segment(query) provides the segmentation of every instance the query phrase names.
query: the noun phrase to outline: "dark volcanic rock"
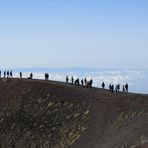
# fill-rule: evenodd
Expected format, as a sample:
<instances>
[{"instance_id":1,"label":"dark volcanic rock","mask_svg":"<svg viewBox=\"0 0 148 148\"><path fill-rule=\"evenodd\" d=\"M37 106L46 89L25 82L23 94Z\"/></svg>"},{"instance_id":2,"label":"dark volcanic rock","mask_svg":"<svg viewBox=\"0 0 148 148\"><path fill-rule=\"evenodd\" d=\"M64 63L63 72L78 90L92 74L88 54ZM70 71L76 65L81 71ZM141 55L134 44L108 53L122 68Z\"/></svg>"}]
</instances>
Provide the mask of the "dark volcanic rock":
<instances>
[{"instance_id":1,"label":"dark volcanic rock","mask_svg":"<svg viewBox=\"0 0 148 148\"><path fill-rule=\"evenodd\" d=\"M3 87L3 91L8 90L0 97L0 133L1 133L0 137L1 143L0 147L5 148L12 148L10 147L19 148L29 148L33 147L54 148L64 148L68 147L78 139L82 133L86 130L88 126L87 122L89 118L89 109L85 100L80 100L74 96L72 98L70 93L64 92L63 87L57 86L53 89L48 83L43 83L37 82L35 83L31 81L19 80L9 80L6 84L2 81L0 85Z\"/></svg>"},{"instance_id":2,"label":"dark volcanic rock","mask_svg":"<svg viewBox=\"0 0 148 148\"><path fill-rule=\"evenodd\" d=\"M36 80L20 79L0 79L0 148L148 148L148 95L125 93L111 94L108 90L104 90L95 88L89 89L68 84L57 82Z\"/></svg>"}]
</instances>

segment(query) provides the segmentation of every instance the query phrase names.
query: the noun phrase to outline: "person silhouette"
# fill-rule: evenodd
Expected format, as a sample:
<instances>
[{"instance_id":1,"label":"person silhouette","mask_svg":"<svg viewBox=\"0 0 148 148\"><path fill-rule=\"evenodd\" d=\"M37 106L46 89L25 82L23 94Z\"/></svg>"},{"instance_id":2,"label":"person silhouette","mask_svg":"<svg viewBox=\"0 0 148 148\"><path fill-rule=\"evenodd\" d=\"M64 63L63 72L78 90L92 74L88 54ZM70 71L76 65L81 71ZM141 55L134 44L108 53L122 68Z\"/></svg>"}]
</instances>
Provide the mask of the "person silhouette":
<instances>
[{"instance_id":1,"label":"person silhouette","mask_svg":"<svg viewBox=\"0 0 148 148\"><path fill-rule=\"evenodd\" d=\"M79 78L75 80L75 85L79 86Z\"/></svg>"},{"instance_id":2,"label":"person silhouette","mask_svg":"<svg viewBox=\"0 0 148 148\"><path fill-rule=\"evenodd\" d=\"M45 80L48 80L49 78L49 74L47 73L45 73Z\"/></svg>"},{"instance_id":3,"label":"person silhouette","mask_svg":"<svg viewBox=\"0 0 148 148\"><path fill-rule=\"evenodd\" d=\"M91 78L90 83L90 87L92 87L93 81Z\"/></svg>"},{"instance_id":4,"label":"person silhouette","mask_svg":"<svg viewBox=\"0 0 148 148\"><path fill-rule=\"evenodd\" d=\"M128 92L128 83L126 83L125 86L125 91Z\"/></svg>"},{"instance_id":5,"label":"person silhouette","mask_svg":"<svg viewBox=\"0 0 148 148\"><path fill-rule=\"evenodd\" d=\"M119 93L120 89L120 84L118 84L117 86L117 90Z\"/></svg>"},{"instance_id":6,"label":"person silhouette","mask_svg":"<svg viewBox=\"0 0 148 148\"><path fill-rule=\"evenodd\" d=\"M33 77L33 73L30 73L30 79L34 78Z\"/></svg>"},{"instance_id":7,"label":"person silhouette","mask_svg":"<svg viewBox=\"0 0 148 148\"><path fill-rule=\"evenodd\" d=\"M10 76L12 79L13 75L12 71L10 71L10 72Z\"/></svg>"},{"instance_id":8,"label":"person silhouette","mask_svg":"<svg viewBox=\"0 0 148 148\"><path fill-rule=\"evenodd\" d=\"M85 77L84 82L86 86L87 83L87 79Z\"/></svg>"},{"instance_id":9,"label":"person silhouette","mask_svg":"<svg viewBox=\"0 0 148 148\"><path fill-rule=\"evenodd\" d=\"M22 72L20 72L20 78L22 78Z\"/></svg>"},{"instance_id":10,"label":"person silhouette","mask_svg":"<svg viewBox=\"0 0 148 148\"><path fill-rule=\"evenodd\" d=\"M10 73L9 72L8 70L7 72L7 78L8 78Z\"/></svg>"},{"instance_id":11,"label":"person silhouette","mask_svg":"<svg viewBox=\"0 0 148 148\"><path fill-rule=\"evenodd\" d=\"M6 76L6 71L4 71L4 79Z\"/></svg>"},{"instance_id":12,"label":"person silhouette","mask_svg":"<svg viewBox=\"0 0 148 148\"><path fill-rule=\"evenodd\" d=\"M111 88L111 92L114 93L114 84L112 84Z\"/></svg>"},{"instance_id":13,"label":"person silhouette","mask_svg":"<svg viewBox=\"0 0 148 148\"><path fill-rule=\"evenodd\" d=\"M125 92L125 86L123 84L122 91Z\"/></svg>"},{"instance_id":14,"label":"person silhouette","mask_svg":"<svg viewBox=\"0 0 148 148\"><path fill-rule=\"evenodd\" d=\"M82 87L83 86L83 82L84 83L82 78L81 83Z\"/></svg>"},{"instance_id":15,"label":"person silhouette","mask_svg":"<svg viewBox=\"0 0 148 148\"><path fill-rule=\"evenodd\" d=\"M112 86L113 85L109 84L109 90L111 91Z\"/></svg>"},{"instance_id":16,"label":"person silhouette","mask_svg":"<svg viewBox=\"0 0 148 148\"><path fill-rule=\"evenodd\" d=\"M66 83L68 83L69 79L67 75L66 78Z\"/></svg>"},{"instance_id":17,"label":"person silhouette","mask_svg":"<svg viewBox=\"0 0 148 148\"><path fill-rule=\"evenodd\" d=\"M73 75L71 78L72 85L74 81Z\"/></svg>"},{"instance_id":18,"label":"person silhouette","mask_svg":"<svg viewBox=\"0 0 148 148\"><path fill-rule=\"evenodd\" d=\"M118 91L118 85L116 85L115 90L116 94Z\"/></svg>"},{"instance_id":19,"label":"person silhouette","mask_svg":"<svg viewBox=\"0 0 148 148\"><path fill-rule=\"evenodd\" d=\"M102 86L103 90L105 87L105 83L103 81Z\"/></svg>"}]
</instances>

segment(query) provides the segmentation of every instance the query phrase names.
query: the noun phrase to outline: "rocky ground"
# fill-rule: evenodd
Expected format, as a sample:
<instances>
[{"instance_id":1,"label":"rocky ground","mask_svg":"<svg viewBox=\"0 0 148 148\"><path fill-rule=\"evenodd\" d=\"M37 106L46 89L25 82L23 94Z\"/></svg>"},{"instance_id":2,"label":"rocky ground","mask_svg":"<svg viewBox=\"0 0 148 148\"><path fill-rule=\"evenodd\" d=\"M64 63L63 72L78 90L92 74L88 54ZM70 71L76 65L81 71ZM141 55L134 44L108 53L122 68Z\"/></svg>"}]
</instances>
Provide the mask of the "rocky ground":
<instances>
[{"instance_id":1,"label":"rocky ground","mask_svg":"<svg viewBox=\"0 0 148 148\"><path fill-rule=\"evenodd\" d=\"M146 95L126 93L126 94L118 93L120 94L111 94L108 90L104 90L95 88L90 89L79 87L69 84L57 82L37 80L19 79L0 79L0 148L148 148L148 96Z\"/></svg>"}]
</instances>

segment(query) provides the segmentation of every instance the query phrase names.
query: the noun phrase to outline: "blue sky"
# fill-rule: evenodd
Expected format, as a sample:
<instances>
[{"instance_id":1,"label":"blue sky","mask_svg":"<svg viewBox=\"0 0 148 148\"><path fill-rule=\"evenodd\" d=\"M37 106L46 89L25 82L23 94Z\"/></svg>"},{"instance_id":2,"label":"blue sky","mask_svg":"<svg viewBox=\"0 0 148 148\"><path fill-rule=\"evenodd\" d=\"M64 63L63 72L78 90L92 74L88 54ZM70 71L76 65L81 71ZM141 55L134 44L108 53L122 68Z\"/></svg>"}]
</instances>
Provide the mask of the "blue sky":
<instances>
[{"instance_id":1,"label":"blue sky","mask_svg":"<svg viewBox=\"0 0 148 148\"><path fill-rule=\"evenodd\" d=\"M148 57L147 59L148 51L148 0L20 0L0 0L0 65L2 68L21 67L77 67L104 68L122 68L126 69L143 68L148 68Z\"/></svg>"}]
</instances>

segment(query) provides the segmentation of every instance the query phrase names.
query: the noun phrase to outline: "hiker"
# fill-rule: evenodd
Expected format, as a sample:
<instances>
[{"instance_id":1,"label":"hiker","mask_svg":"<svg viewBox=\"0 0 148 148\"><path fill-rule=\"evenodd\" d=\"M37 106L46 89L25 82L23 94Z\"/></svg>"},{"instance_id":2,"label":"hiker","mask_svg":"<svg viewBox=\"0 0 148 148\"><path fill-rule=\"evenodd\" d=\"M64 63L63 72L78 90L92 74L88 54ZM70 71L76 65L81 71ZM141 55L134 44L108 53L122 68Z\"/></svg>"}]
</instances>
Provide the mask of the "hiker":
<instances>
[{"instance_id":1,"label":"hiker","mask_svg":"<svg viewBox=\"0 0 148 148\"><path fill-rule=\"evenodd\" d=\"M82 78L81 83L82 87L83 86L83 82L84 83Z\"/></svg>"},{"instance_id":2,"label":"hiker","mask_svg":"<svg viewBox=\"0 0 148 148\"><path fill-rule=\"evenodd\" d=\"M48 80L49 76L49 74L47 73L45 73L45 80Z\"/></svg>"},{"instance_id":3,"label":"hiker","mask_svg":"<svg viewBox=\"0 0 148 148\"><path fill-rule=\"evenodd\" d=\"M12 79L13 75L12 71L10 71L10 72L10 76Z\"/></svg>"},{"instance_id":4,"label":"hiker","mask_svg":"<svg viewBox=\"0 0 148 148\"><path fill-rule=\"evenodd\" d=\"M31 73L30 76L31 80L33 77L33 73Z\"/></svg>"},{"instance_id":5,"label":"hiker","mask_svg":"<svg viewBox=\"0 0 148 148\"><path fill-rule=\"evenodd\" d=\"M47 81L49 78L49 74L47 72Z\"/></svg>"},{"instance_id":6,"label":"hiker","mask_svg":"<svg viewBox=\"0 0 148 148\"><path fill-rule=\"evenodd\" d=\"M84 80L85 86L87 82L87 81L86 77Z\"/></svg>"},{"instance_id":7,"label":"hiker","mask_svg":"<svg viewBox=\"0 0 148 148\"><path fill-rule=\"evenodd\" d=\"M114 93L114 84L112 84L111 87L111 92Z\"/></svg>"},{"instance_id":8,"label":"hiker","mask_svg":"<svg viewBox=\"0 0 148 148\"><path fill-rule=\"evenodd\" d=\"M32 79L33 77L33 73L30 73L30 77L28 77L28 79Z\"/></svg>"},{"instance_id":9,"label":"hiker","mask_svg":"<svg viewBox=\"0 0 148 148\"><path fill-rule=\"evenodd\" d=\"M67 75L66 78L66 83L68 83L69 79Z\"/></svg>"},{"instance_id":10,"label":"hiker","mask_svg":"<svg viewBox=\"0 0 148 148\"><path fill-rule=\"evenodd\" d=\"M116 94L118 91L118 85L116 85L115 90Z\"/></svg>"},{"instance_id":11,"label":"hiker","mask_svg":"<svg viewBox=\"0 0 148 148\"><path fill-rule=\"evenodd\" d=\"M1 76L1 69L0 71L0 78Z\"/></svg>"},{"instance_id":12,"label":"hiker","mask_svg":"<svg viewBox=\"0 0 148 148\"><path fill-rule=\"evenodd\" d=\"M103 81L102 86L103 90L105 87L105 83Z\"/></svg>"},{"instance_id":13,"label":"hiker","mask_svg":"<svg viewBox=\"0 0 148 148\"><path fill-rule=\"evenodd\" d=\"M123 84L122 91L125 92L125 86Z\"/></svg>"},{"instance_id":14,"label":"hiker","mask_svg":"<svg viewBox=\"0 0 148 148\"><path fill-rule=\"evenodd\" d=\"M91 78L90 83L90 87L92 87L93 81Z\"/></svg>"},{"instance_id":15,"label":"hiker","mask_svg":"<svg viewBox=\"0 0 148 148\"><path fill-rule=\"evenodd\" d=\"M22 72L20 72L20 78L22 78Z\"/></svg>"},{"instance_id":16,"label":"hiker","mask_svg":"<svg viewBox=\"0 0 148 148\"><path fill-rule=\"evenodd\" d=\"M72 85L74 81L73 75L71 78Z\"/></svg>"},{"instance_id":17,"label":"hiker","mask_svg":"<svg viewBox=\"0 0 148 148\"><path fill-rule=\"evenodd\" d=\"M87 88L90 87L91 89L93 81L92 78L89 82L88 80L86 84Z\"/></svg>"},{"instance_id":18,"label":"hiker","mask_svg":"<svg viewBox=\"0 0 148 148\"><path fill-rule=\"evenodd\" d=\"M6 76L6 71L4 71L4 79Z\"/></svg>"},{"instance_id":19,"label":"hiker","mask_svg":"<svg viewBox=\"0 0 148 148\"><path fill-rule=\"evenodd\" d=\"M10 73L9 72L8 70L7 72L7 78L8 78Z\"/></svg>"},{"instance_id":20,"label":"hiker","mask_svg":"<svg viewBox=\"0 0 148 148\"><path fill-rule=\"evenodd\" d=\"M109 89L111 92L111 89L112 85L110 83L109 85Z\"/></svg>"},{"instance_id":21,"label":"hiker","mask_svg":"<svg viewBox=\"0 0 148 148\"><path fill-rule=\"evenodd\" d=\"M125 91L128 92L128 83L126 83L125 86Z\"/></svg>"},{"instance_id":22,"label":"hiker","mask_svg":"<svg viewBox=\"0 0 148 148\"><path fill-rule=\"evenodd\" d=\"M117 90L119 93L120 89L120 84L118 84L117 86Z\"/></svg>"},{"instance_id":23,"label":"hiker","mask_svg":"<svg viewBox=\"0 0 148 148\"><path fill-rule=\"evenodd\" d=\"M75 84L78 86L79 86L79 78L75 80Z\"/></svg>"}]
</instances>

